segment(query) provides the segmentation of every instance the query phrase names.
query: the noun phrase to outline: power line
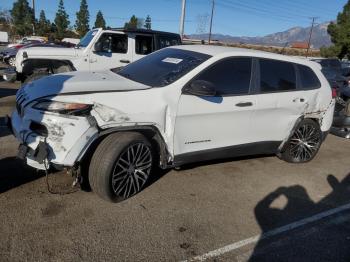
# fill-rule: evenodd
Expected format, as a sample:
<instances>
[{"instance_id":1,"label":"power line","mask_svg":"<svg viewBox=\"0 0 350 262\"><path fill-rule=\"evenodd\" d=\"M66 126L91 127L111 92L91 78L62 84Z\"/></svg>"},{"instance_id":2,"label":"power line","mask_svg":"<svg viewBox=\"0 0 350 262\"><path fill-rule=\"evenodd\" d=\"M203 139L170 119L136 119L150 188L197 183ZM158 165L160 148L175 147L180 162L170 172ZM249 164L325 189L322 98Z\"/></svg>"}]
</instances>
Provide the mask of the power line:
<instances>
[{"instance_id":1,"label":"power line","mask_svg":"<svg viewBox=\"0 0 350 262\"><path fill-rule=\"evenodd\" d=\"M290 1L289 2L284 4L280 1L274 1L270 3L269 4L266 0L264 1L253 0L251 3L259 7L262 7L275 10L277 12L294 16L302 16L304 17L317 14L319 16L327 16L327 17L331 16L335 17L335 13L324 9L320 10L317 9L318 6L314 7L310 10L308 10L305 6L305 5L302 7L294 5L294 2Z\"/></svg>"},{"instance_id":2,"label":"power line","mask_svg":"<svg viewBox=\"0 0 350 262\"><path fill-rule=\"evenodd\" d=\"M267 14L269 18L274 18L277 20L282 20L291 22L295 22L297 20L305 20L305 21L309 18L306 16L296 16L281 14L280 12L276 13L269 10L271 9L265 9L254 7L244 3L238 3L226 0L220 0L221 4L222 5L228 8L235 10L235 9L251 13L252 14L254 14L263 15L265 19Z\"/></svg>"},{"instance_id":3,"label":"power line","mask_svg":"<svg viewBox=\"0 0 350 262\"><path fill-rule=\"evenodd\" d=\"M248 8L240 6L233 6L229 4L219 2L215 5L223 7L226 9L229 9L237 12L237 11L246 13L249 15L251 15L266 19L274 20L275 21L277 20L291 23L295 23L296 21L296 19L292 19L287 17L277 15L273 15L273 14L255 10L252 10Z\"/></svg>"},{"instance_id":4,"label":"power line","mask_svg":"<svg viewBox=\"0 0 350 262\"><path fill-rule=\"evenodd\" d=\"M311 27L310 32L308 43L308 49L307 47L306 57L308 57L308 55L310 47L312 34L315 22L315 19L316 21L317 17L312 17L311 20L312 18L312 23Z\"/></svg>"},{"instance_id":5,"label":"power line","mask_svg":"<svg viewBox=\"0 0 350 262\"><path fill-rule=\"evenodd\" d=\"M308 17L298 14L287 14L289 13L285 10L282 15L281 12L275 13L277 12L272 11L271 7L268 8L258 7L255 5L253 6L246 3L237 2L233 0L229 1L230 0L220 0L223 2L236 6L240 6L247 9L254 10L265 13L275 15L279 17L287 18L291 19L295 19L297 17L304 18L304 19Z\"/></svg>"}]
</instances>

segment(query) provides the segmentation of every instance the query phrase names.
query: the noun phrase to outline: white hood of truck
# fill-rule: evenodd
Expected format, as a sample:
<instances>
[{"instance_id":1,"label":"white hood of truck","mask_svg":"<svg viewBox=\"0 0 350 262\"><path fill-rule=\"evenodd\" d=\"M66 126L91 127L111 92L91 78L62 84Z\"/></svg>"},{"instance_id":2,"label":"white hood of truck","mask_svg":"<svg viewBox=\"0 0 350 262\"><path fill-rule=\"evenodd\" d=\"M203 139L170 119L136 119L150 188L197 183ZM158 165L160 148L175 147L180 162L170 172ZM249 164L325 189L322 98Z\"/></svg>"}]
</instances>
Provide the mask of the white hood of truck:
<instances>
[{"instance_id":1,"label":"white hood of truck","mask_svg":"<svg viewBox=\"0 0 350 262\"><path fill-rule=\"evenodd\" d=\"M147 89L151 87L128 79L110 71L105 71L101 72L96 72L92 73L88 72L72 72L59 74L42 78L26 85L18 91L17 96L24 95L25 97L26 103L36 99L41 98L59 95L80 94L93 93L108 92L131 91Z\"/></svg>"},{"instance_id":2,"label":"white hood of truck","mask_svg":"<svg viewBox=\"0 0 350 262\"><path fill-rule=\"evenodd\" d=\"M20 49L21 53L26 52L27 52L28 56L28 58L49 57L74 57L77 55L77 51L81 51L81 50L73 48L55 47L31 47L27 48L24 48Z\"/></svg>"}]
</instances>

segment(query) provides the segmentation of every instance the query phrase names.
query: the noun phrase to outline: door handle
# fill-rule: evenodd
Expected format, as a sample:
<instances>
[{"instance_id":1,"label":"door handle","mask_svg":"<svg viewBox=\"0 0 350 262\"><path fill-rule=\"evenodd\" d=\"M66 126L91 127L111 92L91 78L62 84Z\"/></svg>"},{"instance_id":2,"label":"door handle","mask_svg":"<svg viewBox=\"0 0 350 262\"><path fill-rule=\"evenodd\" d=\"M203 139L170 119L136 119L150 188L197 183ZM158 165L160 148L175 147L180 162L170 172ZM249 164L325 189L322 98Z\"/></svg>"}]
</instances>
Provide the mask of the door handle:
<instances>
[{"instance_id":1,"label":"door handle","mask_svg":"<svg viewBox=\"0 0 350 262\"><path fill-rule=\"evenodd\" d=\"M93 58L89 60L90 63L94 63L98 61L97 60L96 58Z\"/></svg>"},{"instance_id":2,"label":"door handle","mask_svg":"<svg viewBox=\"0 0 350 262\"><path fill-rule=\"evenodd\" d=\"M239 107L248 107L253 105L253 103L251 102L239 102L241 103L237 103L236 106Z\"/></svg>"},{"instance_id":3,"label":"door handle","mask_svg":"<svg viewBox=\"0 0 350 262\"><path fill-rule=\"evenodd\" d=\"M301 103L305 102L305 99L303 98L296 98L292 100L294 101L293 102L297 103L295 102L301 102Z\"/></svg>"},{"instance_id":4,"label":"door handle","mask_svg":"<svg viewBox=\"0 0 350 262\"><path fill-rule=\"evenodd\" d=\"M123 60L123 59L119 61L122 63L130 63L130 61L128 60Z\"/></svg>"}]
</instances>

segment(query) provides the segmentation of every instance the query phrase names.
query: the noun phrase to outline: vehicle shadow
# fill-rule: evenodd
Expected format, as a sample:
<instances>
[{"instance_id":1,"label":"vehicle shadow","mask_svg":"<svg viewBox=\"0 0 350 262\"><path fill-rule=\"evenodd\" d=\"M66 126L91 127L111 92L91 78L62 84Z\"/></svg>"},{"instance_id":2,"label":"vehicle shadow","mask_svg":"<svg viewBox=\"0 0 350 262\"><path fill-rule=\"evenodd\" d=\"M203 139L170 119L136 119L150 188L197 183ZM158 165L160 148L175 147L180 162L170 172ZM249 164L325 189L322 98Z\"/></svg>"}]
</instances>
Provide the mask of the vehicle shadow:
<instances>
[{"instance_id":1,"label":"vehicle shadow","mask_svg":"<svg viewBox=\"0 0 350 262\"><path fill-rule=\"evenodd\" d=\"M232 157L224 159L219 159L203 161L186 164L176 169L177 170L188 170L196 168L202 166L209 165L220 164L224 163L231 162L246 160L257 159L269 157L276 157L276 155L272 154L261 154L259 155L252 155L236 157Z\"/></svg>"},{"instance_id":2,"label":"vehicle shadow","mask_svg":"<svg viewBox=\"0 0 350 262\"><path fill-rule=\"evenodd\" d=\"M0 137L2 137L10 135L11 133L7 126L6 125L5 121L5 117L0 117Z\"/></svg>"},{"instance_id":3,"label":"vehicle shadow","mask_svg":"<svg viewBox=\"0 0 350 262\"><path fill-rule=\"evenodd\" d=\"M6 88L0 87L0 98L8 97L9 96L13 96L17 93L18 89L16 88ZM0 104L1 106L1 102Z\"/></svg>"},{"instance_id":4,"label":"vehicle shadow","mask_svg":"<svg viewBox=\"0 0 350 262\"><path fill-rule=\"evenodd\" d=\"M275 236L271 236L271 232L281 227L292 223L349 203L350 197L350 174L340 182L332 175L328 175L327 180L332 189L332 192L316 203L309 196L305 188L299 185L278 188L273 192L268 195L257 204L254 211L256 219L262 231L261 237L248 261L350 261L350 245L349 241L350 227L349 222L339 230L335 222L327 224L325 220L321 221L323 228L318 228L315 226L316 222L311 225L305 226L288 231L288 235L279 234ZM273 202L282 197L288 199L286 204L283 208L273 207ZM349 220L349 210L346 211L345 221L338 222L339 224Z\"/></svg>"},{"instance_id":5,"label":"vehicle shadow","mask_svg":"<svg viewBox=\"0 0 350 262\"><path fill-rule=\"evenodd\" d=\"M8 157L0 160L0 194L17 187L35 180L43 176L42 174L36 172L36 170L28 167L20 160L15 157Z\"/></svg>"}]
</instances>

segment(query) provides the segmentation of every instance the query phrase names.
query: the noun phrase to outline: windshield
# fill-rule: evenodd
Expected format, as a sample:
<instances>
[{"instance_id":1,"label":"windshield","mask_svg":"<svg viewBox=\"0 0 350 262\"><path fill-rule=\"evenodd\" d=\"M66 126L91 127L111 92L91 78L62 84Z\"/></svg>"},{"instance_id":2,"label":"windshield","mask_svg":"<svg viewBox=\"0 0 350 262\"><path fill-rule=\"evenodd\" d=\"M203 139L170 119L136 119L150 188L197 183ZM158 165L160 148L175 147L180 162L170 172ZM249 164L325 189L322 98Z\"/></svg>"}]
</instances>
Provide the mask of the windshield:
<instances>
[{"instance_id":1,"label":"windshield","mask_svg":"<svg viewBox=\"0 0 350 262\"><path fill-rule=\"evenodd\" d=\"M211 56L201 53L172 48L166 48L145 57L121 69L112 69L112 71L124 77L151 87L162 87L171 84L186 74L211 57Z\"/></svg>"},{"instance_id":2,"label":"windshield","mask_svg":"<svg viewBox=\"0 0 350 262\"><path fill-rule=\"evenodd\" d=\"M85 36L81 39L77 46L78 47L87 47L98 31L99 30L92 30L88 32L87 32Z\"/></svg>"}]
</instances>

